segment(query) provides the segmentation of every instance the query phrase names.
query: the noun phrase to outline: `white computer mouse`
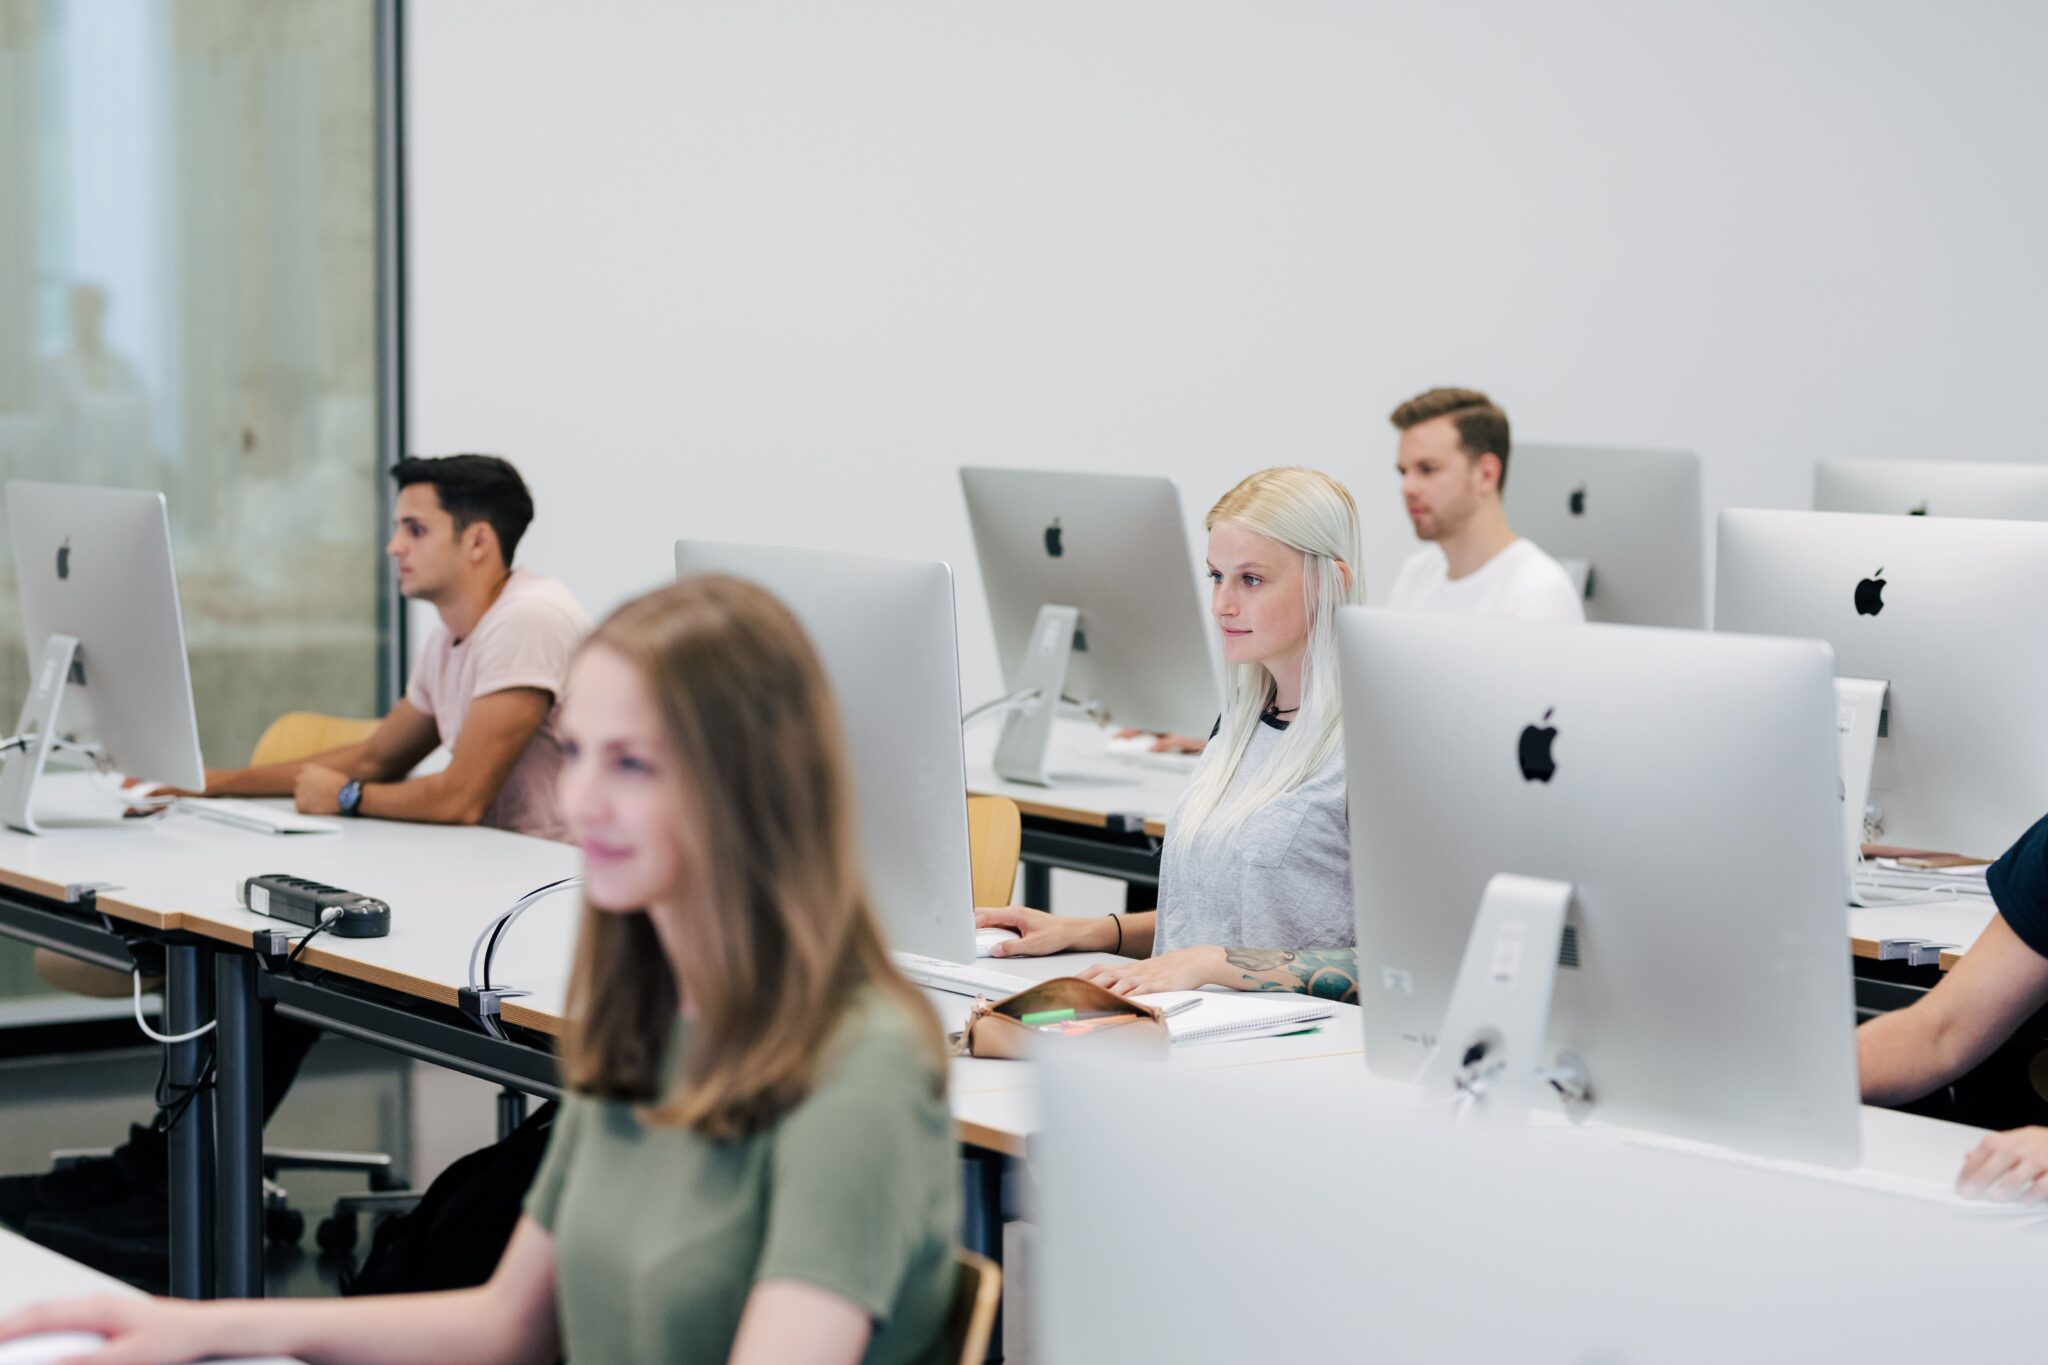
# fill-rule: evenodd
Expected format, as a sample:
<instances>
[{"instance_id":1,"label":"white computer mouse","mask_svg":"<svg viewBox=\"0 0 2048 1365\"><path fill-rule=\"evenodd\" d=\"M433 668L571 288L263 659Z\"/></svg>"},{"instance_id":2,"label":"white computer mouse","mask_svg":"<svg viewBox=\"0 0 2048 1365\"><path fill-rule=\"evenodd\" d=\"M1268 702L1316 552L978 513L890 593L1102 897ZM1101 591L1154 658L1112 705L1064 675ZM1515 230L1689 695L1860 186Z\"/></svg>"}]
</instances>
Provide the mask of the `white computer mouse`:
<instances>
[{"instance_id":1,"label":"white computer mouse","mask_svg":"<svg viewBox=\"0 0 2048 1365\"><path fill-rule=\"evenodd\" d=\"M1017 931L1011 929L998 927L994 928L977 928L976 933L976 957L989 957L994 955L993 948L996 943L1021 937Z\"/></svg>"},{"instance_id":2,"label":"white computer mouse","mask_svg":"<svg viewBox=\"0 0 2048 1365\"><path fill-rule=\"evenodd\" d=\"M93 1352L103 1347L106 1339L98 1334L78 1332L36 1333L0 1344L0 1365L47 1365Z\"/></svg>"},{"instance_id":3,"label":"white computer mouse","mask_svg":"<svg viewBox=\"0 0 2048 1365\"><path fill-rule=\"evenodd\" d=\"M1112 755L1142 755L1154 753L1159 736L1145 732L1141 732L1127 737L1113 736L1105 742L1105 752Z\"/></svg>"}]
</instances>

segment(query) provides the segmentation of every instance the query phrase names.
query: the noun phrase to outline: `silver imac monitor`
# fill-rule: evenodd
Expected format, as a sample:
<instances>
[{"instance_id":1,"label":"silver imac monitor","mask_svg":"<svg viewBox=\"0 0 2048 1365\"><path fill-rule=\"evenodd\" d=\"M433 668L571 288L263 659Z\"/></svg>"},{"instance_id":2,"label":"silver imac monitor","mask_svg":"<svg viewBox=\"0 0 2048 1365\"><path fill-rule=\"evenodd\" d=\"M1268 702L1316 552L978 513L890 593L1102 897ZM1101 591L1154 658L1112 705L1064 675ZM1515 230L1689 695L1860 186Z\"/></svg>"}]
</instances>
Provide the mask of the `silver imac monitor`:
<instances>
[{"instance_id":1,"label":"silver imac monitor","mask_svg":"<svg viewBox=\"0 0 2048 1365\"><path fill-rule=\"evenodd\" d=\"M836 696L844 728L867 886L891 949L967 963L976 957L952 573L945 563L890 560L792 548L681 540L674 546L678 578L715 572L751 581L769 590L788 607L814 643Z\"/></svg>"},{"instance_id":2,"label":"silver imac monitor","mask_svg":"<svg viewBox=\"0 0 2048 1365\"><path fill-rule=\"evenodd\" d=\"M2048 464L1996 463L1938 460L1844 459L1817 462L1813 508L1817 511L2009 520L2048 521Z\"/></svg>"},{"instance_id":3,"label":"silver imac monitor","mask_svg":"<svg viewBox=\"0 0 2048 1365\"><path fill-rule=\"evenodd\" d=\"M1824 644L1687 631L1462 619L1344 608L1339 625L1365 1058L1374 1074L1405 1080L1465 1047L1446 1024L1474 928L1501 874L1568 888L1570 909L1547 954L1540 940L1488 940L1493 985L1554 975L1540 1066L1577 1062L1599 1119L1771 1156L1848 1167L1859 1159L1859 1102L1834 731L1833 663Z\"/></svg>"},{"instance_id":4,"label":"silver imac monitor","mask_svg":"<svg viewBox=\"0 0 2048 1365\"><path fill-rule=\"evenodd\" d=\"M1187 735L1206 735L1220 710L1219 676L1209 621L1176 484L1164 477L963 466L961 480L1003 673L1012 694L1032 693L1034 700L1008 718L996 755L995 771L1012 780L1051 784L1045 757L1053 711L1044 694L1055 691L1098 710L1116 725Z\"/></svg>"},{"instance_id":5,"label":"silver imac monitor","mask_svg":"<svg viewBox=\"0 0 2048 1365\"><path fill-rule=\"evenodd\" d=\"M2034 585L2048 584L2048 524L1768 510L1727 510L1721 514L1717 549L1716 628L1752 634L1798 636L1830 643L1840 675L1885 682L1884 723L1875 745L1868 804L1876 842L1992 857L2048 810L2048 710L2040 702L2048 670L2048 618L2031 596Z\"/></svg>"},{"instance_id":6,"label":"silver imac monitor","mask_svg":"<svg viewBox=\"0 0 2048 1365\"><path fill-rule=\"evenodd\" d=\"M1511 455L1503 505L1512 527L1569 568L1584 582L1588 621L1703 629L1707 623L1701 474L1697 454L1681 451L1516 443Z\"/></svg>"},{"instance_id":7,"label":"silver imac monitor","mask_svg":"<svg viewBox=\"0 0 2048 1365\"><path fill-rule=\"evenodd\" d=\"M165 498L157 492L9 480L5 488L6 513L29 666L28 693L14 734L19 745L0 762L0 823L29 833L79 821L38 811L34 792L53 747L85 721L104 762L129 775L198 790L204 779Z\"/></svg>"}]
</instances>

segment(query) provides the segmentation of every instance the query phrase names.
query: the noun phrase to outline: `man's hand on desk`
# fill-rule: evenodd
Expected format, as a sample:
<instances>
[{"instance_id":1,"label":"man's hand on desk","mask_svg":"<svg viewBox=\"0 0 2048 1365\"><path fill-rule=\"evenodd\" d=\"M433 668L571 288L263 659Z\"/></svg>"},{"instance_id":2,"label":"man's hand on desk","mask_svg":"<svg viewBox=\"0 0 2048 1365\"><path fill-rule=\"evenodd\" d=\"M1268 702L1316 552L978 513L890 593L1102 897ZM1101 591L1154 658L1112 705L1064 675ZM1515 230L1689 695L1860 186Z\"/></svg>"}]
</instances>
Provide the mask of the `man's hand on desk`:
<instances>
[{"instance_id":1,"label":"man's hand on desk","mask_svg":"<svg viewBox=\"0 0 2048 1365\"><path fill-rule=\"evenodd\" d=\"M205 773L205 790L192 791L137 777L126 777L122 779L121 788L139 799L160 803L175 799L203 797L215 786L216 770L207 769Z\"/></svg>"},{"instance_id":2,"label":"man's hand on desk","mask_svg":"<svg viewBox=\"0 0 2048 1365\"><path fill-rule=\"evenodd\" d=\"M349 781L345 773L309 762L302 765L297 772L294 792L296 808L302 813L316 815L338 815L340 811L339 797L342 787Z\"/></svg>"},{"instance_id":3,"label":"man's hand on desk","mask_svg":"<svg viewBox=\"0 0 2048 1365\"><path fill-rule=\"evenodd\" d=\"M1198 946L1143 959L1118 961L1089 967L1078 976L1119 995L1128 996L1171 991L1195 990L1209 984L1226 984L1224 949L1213 946Z\"/></svg>"},{"instance_id":4,"label":"man's hand on desk","mask_svg":"<svg viewBox=\"0 0 2048 1365\"><path fill-rule=\"evenodd\" d=\"M2048 1127L2032 1126L1988 1135L1966 1159L1958 1179L1957 1190L1966 1197L2003 1202L2048 1201Z\"/></svg>"},{"instance_id":5,"label":"man's hand on desk","mask_svg":"<svg viewBox=\"0 0 2048 1365\"><path fill-rule=\"evenodd\" d=\"M123 793L137 803L124 809L123 816L130 818L143 818L161 813L179 799L202 796L204 792L193 792L140 778L124 777L120 784ZM207 775L209 785L213 774L209 769Z\"/></svg>"}]
</instances>

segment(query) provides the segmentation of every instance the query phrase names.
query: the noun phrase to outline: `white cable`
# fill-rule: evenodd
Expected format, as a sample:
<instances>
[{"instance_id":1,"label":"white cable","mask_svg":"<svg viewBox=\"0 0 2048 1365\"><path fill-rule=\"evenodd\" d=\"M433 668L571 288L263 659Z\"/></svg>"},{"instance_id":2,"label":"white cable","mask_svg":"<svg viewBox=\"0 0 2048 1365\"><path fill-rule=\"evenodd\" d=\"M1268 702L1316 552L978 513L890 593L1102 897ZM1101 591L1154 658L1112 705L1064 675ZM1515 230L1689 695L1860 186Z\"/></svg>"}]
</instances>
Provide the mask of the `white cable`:
<instances>
[{"instance_id":1,"label":"white cable","mask_svg":"<svg viewBox=\"0 0 2048 1365\"><path fill-rule=\"evenodd\" d=\"M1030 704L1040 696L1040 689L1033 688L1022 690L972 708L962 716L963 729L980 721L996 716L1004 715Z\"/></svg>"},{"instance_id":2,"label":"white cable","mask_svg":"<svg viewBox=\"0 0 2048 1365\"><path fill-rule=\"evenodd\" d=\"M962 717L962 729L984 720L1037 704L1042 697L1042 689L1033 688L1022 690L970 709ZM1078 709L1099 728L1107 728L1110 722L1109 714L1099 701L1079 699L1063 695L1059 699L1061 704Z\"/></svg>"},{"instance_id":3,"label":"white cable","mask_svg":"<svg viewBox=\"0 0 2048 1365\"><path fill-rule=\"evenodd\" d=\"M505 932L509 933L512 921L516 921L530 906L552 894L582 885L582 876L573 876L543 885L527 893L506 910L492 919L474 941L469 962L469 984L472 989L483 989L485 984L479 980L479 962L492 933L500 923L505 923Z\"/></svg>"},{"instance_id":4,"label":"white cable","mask_svg":"<svg viewBox=\"0 0 2048 1365\"><path fill-rule=\"evenodd\" d=\"M215 1029L217 1021L211 1021L196 1030L176 1035L167 1035L156 1032L146 1021L142 1007L142 972L138 969L132 972L134 1009L136 1023L143 1033L154 1041L165 1044L176 1044L194 1040Z\"/></svg>"}]
</instances>

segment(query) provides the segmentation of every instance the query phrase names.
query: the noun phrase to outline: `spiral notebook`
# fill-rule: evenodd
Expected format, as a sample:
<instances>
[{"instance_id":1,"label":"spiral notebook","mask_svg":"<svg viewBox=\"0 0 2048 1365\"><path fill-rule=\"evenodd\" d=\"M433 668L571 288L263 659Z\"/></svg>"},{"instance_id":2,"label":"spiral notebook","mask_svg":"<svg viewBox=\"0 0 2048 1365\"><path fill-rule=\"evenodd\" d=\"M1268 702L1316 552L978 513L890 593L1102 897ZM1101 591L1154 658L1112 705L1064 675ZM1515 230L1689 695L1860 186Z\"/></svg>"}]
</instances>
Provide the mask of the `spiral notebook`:
<instances>
[{"instance_id":1,"label":"spiral notebook","mask_svg":"<svg viewBox=\"0 0 2048 1365\"><path fill-rule=\"evenodd\" d=\"M1174 1044L1196 1044L1258 1038L1302 1031L1316 1026L1334 1013L1330 1003L1295 994L1246 993L1215 991L1184 991L1147 994L1133 998L1166 1012L1170 1038Z\"/></svg>"}]
</instances>

